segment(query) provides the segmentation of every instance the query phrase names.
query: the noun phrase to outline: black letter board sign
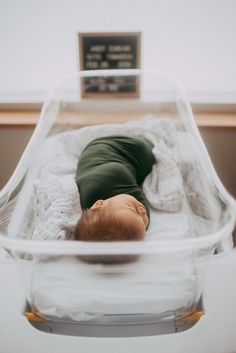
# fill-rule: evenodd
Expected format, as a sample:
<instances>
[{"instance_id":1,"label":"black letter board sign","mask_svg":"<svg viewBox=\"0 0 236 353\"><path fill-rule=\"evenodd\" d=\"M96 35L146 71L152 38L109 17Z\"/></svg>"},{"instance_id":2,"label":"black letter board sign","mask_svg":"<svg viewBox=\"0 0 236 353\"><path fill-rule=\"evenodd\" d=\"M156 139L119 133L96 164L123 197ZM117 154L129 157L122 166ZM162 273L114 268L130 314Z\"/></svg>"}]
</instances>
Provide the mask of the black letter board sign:
<instances>
[{"instance_id":1,"label":"black letter board sign","mask_svg":"<svg viewBox=\"0 0 236 353\"><path fill-rule=\"evenodd\" d=\"M79 33L80 70L125 69L136 69L140 68L140 62L141 32L133 32L131 33ZM116 97L139 97L139 79L135 76L97 76L95 77L85 77L81 82L81 89L83 97L115 96Z\"/></svg>"}]
</instances>

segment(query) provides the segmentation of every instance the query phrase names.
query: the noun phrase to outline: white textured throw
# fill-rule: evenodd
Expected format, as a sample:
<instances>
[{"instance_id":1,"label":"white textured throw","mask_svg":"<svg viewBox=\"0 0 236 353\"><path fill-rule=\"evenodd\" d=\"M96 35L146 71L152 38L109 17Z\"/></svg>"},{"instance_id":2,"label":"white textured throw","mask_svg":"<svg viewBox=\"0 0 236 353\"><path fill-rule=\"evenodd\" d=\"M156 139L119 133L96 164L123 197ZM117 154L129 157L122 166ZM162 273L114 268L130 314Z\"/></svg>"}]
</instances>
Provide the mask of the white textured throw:
<instances>
[{"instance_id":1,"label":"white textured throw","mask_svg":"<svg viewBox=\"0 0 236 353\"><path fill-rule=\"evenodd\" d=\"M66 144L70 143L74 139L80 140L81 150L77 151L78 145L74 144L75 151L71 145L73 156L68 156L67 147L65 150L66 155L64 154L52 161L41 172L39 182L34 184L36 205L35 206L37 220L35 229L33 235L33 239L51 239L55 237L60 238L74 236L70 233L64 231L72 229L65 224L72 224L77 221L81 212L78 191L74 178L78 158L84 146L90 141L99 136L118 134L138 135L142 134L151 140L155 146L153 152L157 161L151 173L144 183L143 187L145 195L151 206L162 211L173 212L178 212L181 208L184 194L183 189L183 182L178 168L174 160L175 143L172 140L173 146L166 145L171 133L173 139L176 130L173 124L168 120L158 120L155 118L147 117L143 120L128 123L119 127L110 125L94 127L86 128L86 131L80 130L75 133L67 133L67 139L63 139Z\"/></svg>"}]
</instances>

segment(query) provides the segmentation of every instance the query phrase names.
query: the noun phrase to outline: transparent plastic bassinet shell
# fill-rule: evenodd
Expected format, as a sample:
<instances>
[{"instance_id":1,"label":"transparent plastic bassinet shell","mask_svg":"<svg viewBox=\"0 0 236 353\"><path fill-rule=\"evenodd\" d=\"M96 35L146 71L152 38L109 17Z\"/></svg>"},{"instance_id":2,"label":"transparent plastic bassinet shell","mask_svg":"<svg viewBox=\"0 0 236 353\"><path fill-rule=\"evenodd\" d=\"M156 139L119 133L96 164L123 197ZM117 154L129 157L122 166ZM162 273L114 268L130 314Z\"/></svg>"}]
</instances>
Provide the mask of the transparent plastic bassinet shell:
<instances>
[{"instance_id":1,"label":"transparent plastic bassinet shell","mask_svg":"<svg viewBox=\"0 0 236 353\"><path fill-rule=\"evenodd\" d=\"M25 289L27 302L31 311L48 321L55 321L91 324L103 325L107 324L106 329L115 322L121 325L154 322L180 321L195 311L201 297L204 277L208 262L215 250L222 251L231 247L231 235L234 225L234 202L218 178L196 126L189 103L179 82L174 77L158 73L133 70L117 71L107 71L81 72L58 80L50 91L43 107L39 121L13 175L0 193L0 244L13 257L20 272ZM108 135L123 133L128 125L129 134L139 134L157 126L157 137L165 142L169 148L175 148L178 153L176 164L181 171L184 197L181 210L172 211L156 210L151 213L150 231L143 242L85 242L70 240L65 236L54 238L54 234L43 235L46 230L41 227L42 239L40 239L40 229L35 237L39 219L42 227L54 218L54 213L50 211L51 203L47 207L47 190L43 184L45 170L50 171L50 178L56 173L63 179L69 176L73 181L75 169L72 162L78 159L77 147L83 148L87 138L94 138L97 133ZM108 93L83 98L81 94L81 81L87 77L107 79L111 77L135 79L140 85L139 97L116 96ZM61 150L72 164L64 175L63 170L53 164ZM172 133L160 136L158 125L165 132L166 127L171 127ZM36 195L40 195L41 199L35 201ZM56 220L63 223L65 218ZM81 138L84 144L79 145ZM149 132L154 134L154 128ZM97 261L87 261L92 258Z\"/></svg>"}]
</instances>

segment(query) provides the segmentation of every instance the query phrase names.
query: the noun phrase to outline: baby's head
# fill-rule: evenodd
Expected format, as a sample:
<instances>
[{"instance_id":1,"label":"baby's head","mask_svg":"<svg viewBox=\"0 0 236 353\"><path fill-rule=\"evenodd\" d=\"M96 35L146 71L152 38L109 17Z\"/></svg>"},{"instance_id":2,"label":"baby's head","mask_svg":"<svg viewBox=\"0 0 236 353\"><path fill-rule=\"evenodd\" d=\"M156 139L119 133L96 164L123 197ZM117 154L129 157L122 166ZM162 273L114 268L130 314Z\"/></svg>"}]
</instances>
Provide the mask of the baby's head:
<instances>
[{"instance_id":1,"label":"baby's head","mask_svg":"<svg viewBox=\"0 0 236 353\"><path fill-rule=\"evenodd\" d=\"M84 211L75 228L75 236L76 240L87 241L136 241L143 240L145 236L147 226L149 221L147 215L144 205L135 198L126 194L119 194L119 195L103 200L96 201L92 207ZM84 256L83 260L87 262L100 263L123 263L136 260L137 256L131 255L123 255L109 256Z\"/></svg>"},{"instance_id":2,"label":"baby's head","mask_svg":"<svg viewBox=\"0 0 236 353\"><path fill-rule=\"evenodd\" d=\"M104 200L97 200L91 208L84 211L76 227L75 236L77 240L88 241L112 241L141 240L144 238L148 221L146 210L143 204L139 202L136 198L126 194L120 194Z\"/></svg>"}]
</instances>

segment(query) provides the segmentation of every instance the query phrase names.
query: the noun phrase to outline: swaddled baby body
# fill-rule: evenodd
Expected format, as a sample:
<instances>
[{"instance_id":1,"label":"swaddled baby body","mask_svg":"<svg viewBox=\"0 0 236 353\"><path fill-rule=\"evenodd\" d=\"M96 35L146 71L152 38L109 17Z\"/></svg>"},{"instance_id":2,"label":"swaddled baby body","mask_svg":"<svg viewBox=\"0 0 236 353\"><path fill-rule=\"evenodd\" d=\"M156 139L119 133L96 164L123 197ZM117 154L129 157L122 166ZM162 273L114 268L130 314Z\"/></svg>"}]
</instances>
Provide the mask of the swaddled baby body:
<instances>
[{"instance_id":1,"label":"swaddled baby body","mask_svg":"<svg viewBox=\"0 0 236 353\"><path fill-rule=\"evenodd\" d=\"M76 182L79 190L81 205L83 212L81 217L76 226L76 239L86 241L111 241L142 240L145 235L146 229L149 223L149 210L148 205L142 190L142 184L146 176L151 172L155 159L152 153L153 144L141 136L130 137L128 136L110 136L96 139L90 142L82 152L78 162L76 174Z\"/></svg>"}]
</instances>

